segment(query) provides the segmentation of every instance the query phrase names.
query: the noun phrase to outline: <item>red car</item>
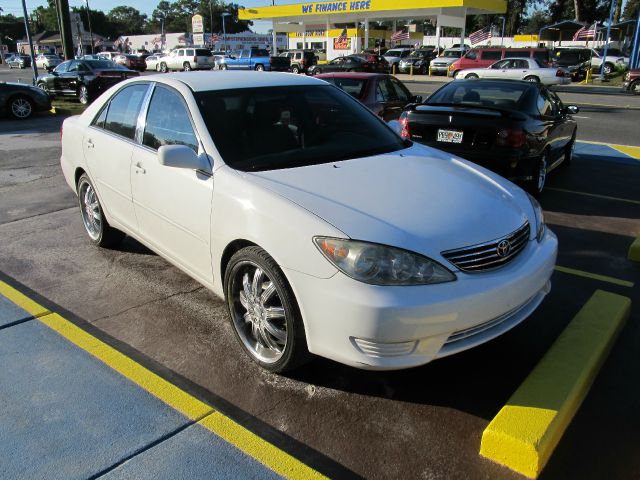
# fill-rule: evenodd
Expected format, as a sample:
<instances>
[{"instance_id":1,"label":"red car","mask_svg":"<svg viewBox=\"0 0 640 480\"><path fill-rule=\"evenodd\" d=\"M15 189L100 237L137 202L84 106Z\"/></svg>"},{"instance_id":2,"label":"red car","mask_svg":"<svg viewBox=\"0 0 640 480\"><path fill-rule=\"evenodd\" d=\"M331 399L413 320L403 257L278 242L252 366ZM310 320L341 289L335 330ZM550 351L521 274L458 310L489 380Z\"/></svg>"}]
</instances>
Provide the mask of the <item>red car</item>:
<instances>
[{"instance_id":1,"label":"red car","mask_svg":"<svg viewBox=\"0 0 640 480\"><path fill-rule=\"evenodd\" d=\"M422 97L413 95L401 81L389 74L373 73L328 73L315 76L335 85L359 100L366 106L386 121L397 120L407 104L422 102Z\"/></svg>"},{"instance_id":2,"label":"red car","mask_svg":"<svg viewBox=\"0 0 640 480\"><path fill-rule=\"evenodd\" d=\"M127 54L118 55L114 60L116 63L121 65L132 70L145 71L146 69L146 63L144 59L136 55Z\"/></svg>"},{"instance_id":3,"label":"red car","mask_svg":"<svg viewBox=\"0 0 640 480\"><path fill-rule=\"evenodd\" d=\"M640 69L634 69L627 72L624 77L623 89L632 93L636 95L640 95Z\"/></svg>"}]
</instances>

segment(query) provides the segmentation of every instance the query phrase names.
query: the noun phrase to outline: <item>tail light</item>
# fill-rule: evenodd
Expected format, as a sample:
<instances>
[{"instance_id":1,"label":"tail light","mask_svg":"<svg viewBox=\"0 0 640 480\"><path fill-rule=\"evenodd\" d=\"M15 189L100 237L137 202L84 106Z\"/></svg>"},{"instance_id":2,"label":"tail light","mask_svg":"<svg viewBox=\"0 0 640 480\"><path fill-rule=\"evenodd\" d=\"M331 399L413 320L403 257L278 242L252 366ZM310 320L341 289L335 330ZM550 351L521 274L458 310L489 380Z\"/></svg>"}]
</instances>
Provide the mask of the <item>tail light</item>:
<instances>
[{"instance_id":1,"label":"tail light","mask_svg":"<svg viewBox=\"0 0 640 480\"><path fill-rule=\"evenodd\" d=\"M196 63L197 63L197 56L194 56L193 58L193 62Z\"/></svg>"},{"instance_id":2,"label":"tail light","mask_svg":"<svg viewBox=\"0 0 640 480\"><path fill-rule=\"evenodd\" d=\"M300 65L303 66L304 66L305 62L305 60L303 57L300 61Z\"/></svg>"},{"instance_id":3,"label":"tail light","mask_svg":"<svg viewBox=\"0 0 640 480\"><path fill-rule=\"evenodd\" d=\"M410 137L409 126L408 117L406 112L403 112L399 118L399 122L401 126L401 130L400 135L403 138L409 139Z\"/></svg>"},{"instance_id":4,"label":"tail light","mask_svg":"<svg viewBox=\"0 0 640 480\"><path fill-rule=\"evenodd\" d=\"M517 148L523 147L526 143L526 134L523 130L511 129L505 129L498 132L496 141L497 145L502 146L508 147Z\"/></svg>"},{"instance_id":5,"label":"tail light","mask_svg":"<svg viewBox=\"0 0 640 480\"><path fill-rule=\"evenodd\" d=\"M558 68L556 72L556 76L559 77L564 77L564 71L562 69Z\"/></svg>"}]
</instances>

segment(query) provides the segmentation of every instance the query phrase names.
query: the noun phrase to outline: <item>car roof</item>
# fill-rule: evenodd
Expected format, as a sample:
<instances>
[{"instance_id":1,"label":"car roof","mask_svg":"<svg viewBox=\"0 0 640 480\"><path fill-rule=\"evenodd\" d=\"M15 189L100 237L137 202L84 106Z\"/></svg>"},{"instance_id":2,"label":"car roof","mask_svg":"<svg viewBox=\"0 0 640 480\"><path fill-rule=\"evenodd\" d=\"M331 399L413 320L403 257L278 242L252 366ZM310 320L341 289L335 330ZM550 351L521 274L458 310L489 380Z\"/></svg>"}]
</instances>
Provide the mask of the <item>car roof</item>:
<instances>
[{"instance_id":1,"label":"car roof","mask_svg":"<svg viewBox=\"0 0 640 480\"><path fill-rule=\"evenodd\" d=\"M362 79L366 79L385 76L388 76L388 74L382 73L353 72L352 72L341 72L337 73L329 73L319 74L315 76L321 78L343 78Z\"/></svg>"},{"instance_id":2,"label":"car roof","mask_svg":"<svg viewBox=\"0 0 640 480\"><path fill-rule=\"evenodd\" d=\"M282 86L311 85L320 85L325 83L312 77L303 76L294 74L277 72L237 71L196 71L192 72L179 72L153 76L151 80L163 83L167 80L175 80L187 85L193 92L216 90L224 90L242 88L273 87ZM150 77L138 77L142 81L149 81Z\"/></svg>"}]
</instances>

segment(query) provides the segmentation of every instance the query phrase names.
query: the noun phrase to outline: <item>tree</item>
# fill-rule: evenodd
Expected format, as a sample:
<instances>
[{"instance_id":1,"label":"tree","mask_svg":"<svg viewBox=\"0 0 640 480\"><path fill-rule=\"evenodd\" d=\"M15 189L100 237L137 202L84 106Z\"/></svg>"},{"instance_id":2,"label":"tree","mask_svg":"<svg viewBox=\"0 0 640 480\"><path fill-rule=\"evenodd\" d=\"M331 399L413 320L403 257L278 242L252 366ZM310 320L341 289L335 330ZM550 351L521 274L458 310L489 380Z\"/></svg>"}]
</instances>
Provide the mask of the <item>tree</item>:
<instances>
[{"instance_id":1,"label":"tree","mask_svg":"<svg viewBox=\"0 0 640 480\"><path fill-rule=\"evenodd\" d=\"M47 0L48 5L47 7L39 6L32 12L31 19L32 19L35 32L41 32L46 30L51 31L58 31L58 23L54 0Z\"/></svg>"},{"instance_id":2,"label":"tree","mask_svg":"<svg viewBox=\"0 0 640 480\"><path fill-rule=\"evenodd\" d=\"M638 13L640 9L640 0L627 0L623 13L623 18L626 20L630 20L637 19Z\"/></svg>"},{"instance_id":3,"label":"tree","mask_svg":"<svg viewBox=\"0 0 640 480\"><path fill-rule=\"evenodd\" d=\"M128 6L118 6L110 10L106 16L111 25L114 30L115 36L126 35L134 35L143 33L146 21L147 21L147 15L142 13L135 8Z\"/></svg>"}]
</instances>

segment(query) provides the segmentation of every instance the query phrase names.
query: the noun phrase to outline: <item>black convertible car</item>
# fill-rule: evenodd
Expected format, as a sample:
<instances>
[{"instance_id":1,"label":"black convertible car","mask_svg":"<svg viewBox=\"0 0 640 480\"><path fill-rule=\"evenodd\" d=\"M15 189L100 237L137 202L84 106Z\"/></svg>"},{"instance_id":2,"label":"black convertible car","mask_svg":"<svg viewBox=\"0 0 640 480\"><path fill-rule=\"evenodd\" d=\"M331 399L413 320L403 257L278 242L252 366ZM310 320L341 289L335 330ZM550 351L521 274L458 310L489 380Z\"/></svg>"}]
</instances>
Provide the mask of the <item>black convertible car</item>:
<instances>
[{"instance_id":1,"label":"black convertible car","mask_svg":"<svg viewBox=\"0 0 640 480\"><path fill-rule=\"evenodd\" d=\"M458 80L446 84L435 92L422 104L408 105L400 118L401 136L446 151L486 167L523 186L526 190L535 195L543 191L547 173L563 162L567 164L571 161L575 144L577 124L570 114L578 113L578 106L565 106L554 92L537 83L514 80Z\"/></svg>"},{"instance_id":2,"label":"black convertible car","mask_svg":"<svg viewBox=\"0 0 640 480\"><path fill-rule=\"evenodd\" d=\"M135 76L139 76L138 72L128 69L109 60L80 59L63 62L48 74L40 76L37 81L37 86L53 96L70 96L75 97L83 104L87 104L113 85L119 82Z\"/></svg>"},{"instance_id":3,"label":"black convertible car","mask_svg":"<svg viewBox=\"0 0 640 480\"><path fill-rule=\"evenodd\" d=\"M0 82L0 111L8 115L21 120L29 118L35 111L46 111L51 109L51 102L49 96L42 90L28 85L15 83L4 82Z\"/></svg>"}]
</instances>

